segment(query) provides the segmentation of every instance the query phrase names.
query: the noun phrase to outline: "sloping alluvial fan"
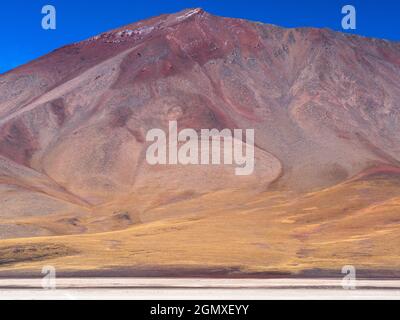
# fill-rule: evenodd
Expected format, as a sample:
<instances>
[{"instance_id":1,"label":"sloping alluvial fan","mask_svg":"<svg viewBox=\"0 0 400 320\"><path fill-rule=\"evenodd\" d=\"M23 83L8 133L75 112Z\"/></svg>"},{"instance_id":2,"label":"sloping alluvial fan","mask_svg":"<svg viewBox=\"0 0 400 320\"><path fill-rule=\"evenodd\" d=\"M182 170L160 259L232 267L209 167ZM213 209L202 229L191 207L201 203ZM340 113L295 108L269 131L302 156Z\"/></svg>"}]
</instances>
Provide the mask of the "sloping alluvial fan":
<instances>
[{"instance_id":1,"label":"sloping alluvial fan","mask_svg":"<svg viewBox=\"0 0 400 320\"><path fill-rule=\"evenodd\" d=\"M400 44L312 28L286 29L271 25L214 16L198 8L149 19L59 49L39 59L0 76L0 252L7 252L8 263L0 264L0 270L37 270L46 261L65 271L122 270L153 270L157 275L185 269L200 274L220 271L226 274L276 272L300 273L309 270L337 270L349 262L370 273L393 272L400 264ZM169 121L177 120L180 129L255 129L255 172L248 176L235 176L233 166L199 165L151 166L146 162L147 132L155 127L168 131ZM19 259L9 258L14 246ZM63 254L53 254L54 248L63 248Z\"/></svg>"}]
</instances>

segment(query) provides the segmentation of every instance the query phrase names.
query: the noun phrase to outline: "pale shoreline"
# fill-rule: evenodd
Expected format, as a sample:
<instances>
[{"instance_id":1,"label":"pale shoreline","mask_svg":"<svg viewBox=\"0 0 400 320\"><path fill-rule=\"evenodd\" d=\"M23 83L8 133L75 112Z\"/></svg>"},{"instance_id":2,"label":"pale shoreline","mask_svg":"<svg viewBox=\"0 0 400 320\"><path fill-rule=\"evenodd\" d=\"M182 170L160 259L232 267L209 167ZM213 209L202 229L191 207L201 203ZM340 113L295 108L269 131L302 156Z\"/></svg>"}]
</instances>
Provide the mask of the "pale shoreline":
<instances>
[{"instance_id":1,"label":"pale shoreline","mask_svg":"<svg viewBox=\"0 0 400 320\"><path fill-rule=\"evenodd\" d=\"M0 300L114 300L261 300L400 300L400 280L359 280L355 282L356 290L347 290L342 287L342 280L322 279L199 279L189 278L183 279L157 278L56 278L56 289L43 289L41 279L0 279Z\"/></svg>"},{"instance_id":2,"label":"pale shoreline","mask_svg":"<svg viewBox=\"0 0 400 320\"><path fill-rule=\"evenodd\" d=\"M148 289L154 288L173 289L343 289L343 284L342 279L212 279L190 278L56 278L56 288L61 289ZM0 290L5 289L42 289L42 278L23 279L9 278L11 279L0 278ZM356 280L354 283L357 289L365 289L400 290L400 280Z\"/></svg>"}]
</instances>

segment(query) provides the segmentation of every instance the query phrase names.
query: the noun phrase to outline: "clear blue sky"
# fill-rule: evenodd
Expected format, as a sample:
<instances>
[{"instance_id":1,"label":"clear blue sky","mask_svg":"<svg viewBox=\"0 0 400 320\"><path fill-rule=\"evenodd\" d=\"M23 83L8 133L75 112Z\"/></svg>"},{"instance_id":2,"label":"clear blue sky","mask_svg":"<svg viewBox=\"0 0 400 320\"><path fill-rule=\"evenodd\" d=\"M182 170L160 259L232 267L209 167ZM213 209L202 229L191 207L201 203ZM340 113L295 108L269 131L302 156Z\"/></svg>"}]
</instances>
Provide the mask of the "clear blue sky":
<instances>
[{"instance_id":1,"label":"clear blue sky","mask_svg":"<svg viewBox=\"0 0 400 320\"><path fill-rule=\"evenodd\" d=\"M355 33L368 36L400 41L400 0L394 0L245 0L96 0L1 0L0 9L0 73L4 72L43 55L63 45L81 40L108 30L146 18L164 13L175 12L185 8L201 7L212 14L233 17L237 17L289 27L299 27L303 26L326 27L336 30L341 30L341 9L343 5L352 4L357 8L357 29ZM53 31L46 31L41 28L41 7L47 4L53 4L57 10L57 29Z\"/></svg>"}]
</instances>

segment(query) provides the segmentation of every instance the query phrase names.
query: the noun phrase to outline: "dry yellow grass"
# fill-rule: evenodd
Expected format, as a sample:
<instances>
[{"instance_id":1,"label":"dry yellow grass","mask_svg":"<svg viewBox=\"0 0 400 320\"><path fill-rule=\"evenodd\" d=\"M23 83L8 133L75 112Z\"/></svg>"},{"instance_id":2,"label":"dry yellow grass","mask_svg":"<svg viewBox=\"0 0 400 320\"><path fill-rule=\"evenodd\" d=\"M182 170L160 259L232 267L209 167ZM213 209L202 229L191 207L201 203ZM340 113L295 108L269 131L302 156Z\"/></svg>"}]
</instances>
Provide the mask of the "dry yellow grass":
<instances>
[{"instance_id":1,"label":"dry yellow grass","mask_svg":"<svg viewBox=\"0 0 400 320\"><path fill-rule=\"evenodd\" d=\"M312 269L341 270L342 266L350 264L362 269L375 270L397 270L400 266L400 206L399 181L395 178L376 177L368 180L363 179L345 183L321 191L303 195L281 192L256 193L233 189L209 194L177 198L173 201L148 208L141 218L148 221L133 225L124 230L91 234L4 240L0 242L0 271L40 271L43 265L52 265L61 271L84 271L130 269L157 269L161 270L178 269L202 269L206 271L216 269L233 269L244 273L263 272L284 272L297 273ZM10 247L36 246L40 257L20 257L19 261L4 262L5 253ZM48 249L63 248L62 253L46 254ZM94 221L87 219L89 225Z\"/></svg>"}]
</instances>

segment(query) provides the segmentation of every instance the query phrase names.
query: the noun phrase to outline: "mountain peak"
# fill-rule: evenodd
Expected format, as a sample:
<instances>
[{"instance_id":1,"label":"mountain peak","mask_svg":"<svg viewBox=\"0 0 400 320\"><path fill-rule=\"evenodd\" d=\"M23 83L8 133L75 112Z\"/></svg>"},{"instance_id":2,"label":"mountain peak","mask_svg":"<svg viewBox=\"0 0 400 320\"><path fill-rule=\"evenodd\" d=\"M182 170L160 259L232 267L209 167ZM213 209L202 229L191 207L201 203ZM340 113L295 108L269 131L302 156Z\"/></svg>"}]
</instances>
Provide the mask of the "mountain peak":
<instances>
[{"instance_id":1,"label":"mountain peak","mask_svg":"<svg viewBox=\"0 0 400 320\"><path fill-rule=\"evenodd\" d=\"M124 42L128 39L136 40L141 39L145 36L157 30L161 30L175 25L185 21L195 16L200 16L206 12L201 8L189 8L175 13L167 14L132 23L116 29L102 33L91 38L87 41L92 41L102 39L108 42L117 43Z\"/></svg>"},{"instance_id":2,"label":"mountain peak","mask_svg":"<svg viewBox=\"0 0 400 320\"><path fill-rule=\"evenodd\" d=\"M224 264L222 270L232 270L238 265L255 272L278 271L332 270L346 259L371 270L382 270L385 266L370 262L373 253L382 261L378 248L387 251L397 249L386 261L397 271L400 266L399 254L400 232L400 46L313 28L286 29L239 19L217 17L196 8L151 18L102 34L92 41L64 47L0 77L0 239L10 239L0 245L0 262L14 244L17 249L36 242L38 250L19 250L15 261L6 265L11 270L21 262L32 270L56 256L58 265L66 270L88 268L117 272L150 266L175 273L178 259L187 272L187 261L194 270L207 270L203 262L207 259L210 272L215 273L215 266ZM190 152L197 160L208 159L210 165L182 165L153 165L146 160L151 142L147 139L151 130L164 131L167 151L171 135L167 138L171 122L177 121L179 130L219 132L232 147L231 133L253 130L254 142L252 161L255 165L253 175L236 177L232 164L215 165L214 156L242 157L216 136L220 148L203 148L206 139L188 137L197 147L180 140L178 153L187 159L192 157L180 147L191 145ZM77 252L90 260L73 259ZM113 255L103 255L105 245ZM238 247L232 255L226 247ZM344 242L351 247L342 254ZM272 259L264 261L269 249Z\"/></svg>"},{"instance_id":3,"label":"mountain peak","mask_svg":"<svg viewBox=\"0 0 400 320\"><path fill-rule=\"evenodd\" d=\"M187 16L186 17L194 16L193 15L205 13L204 9L200 8L188 8L190 9L186 9L180 12L183 13Z\"/></svg>"}]
</instances>

